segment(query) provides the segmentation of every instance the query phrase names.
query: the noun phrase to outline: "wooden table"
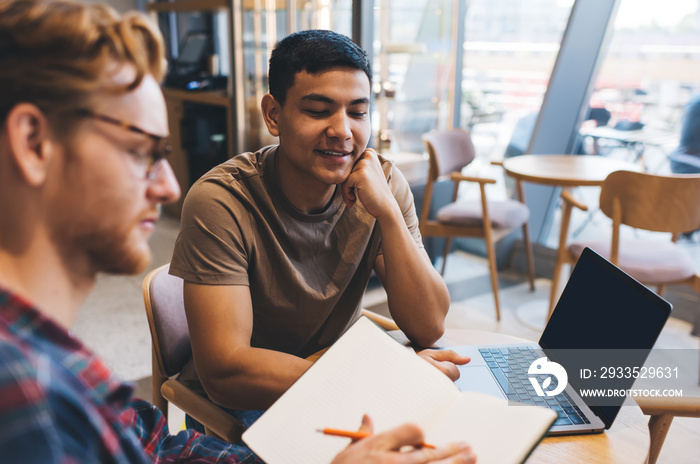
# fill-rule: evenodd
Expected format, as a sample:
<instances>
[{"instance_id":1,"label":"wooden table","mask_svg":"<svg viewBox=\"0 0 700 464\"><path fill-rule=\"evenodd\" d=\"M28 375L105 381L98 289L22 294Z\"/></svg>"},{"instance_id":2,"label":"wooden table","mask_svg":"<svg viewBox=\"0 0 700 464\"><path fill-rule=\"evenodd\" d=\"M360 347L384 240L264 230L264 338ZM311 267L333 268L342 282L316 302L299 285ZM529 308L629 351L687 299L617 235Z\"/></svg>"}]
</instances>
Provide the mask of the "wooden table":
<instances>
[{"instance_id":1,"label":"wooden table","mask_svg":"<svg viewBox=\"0 0 700 464\"><path fill-rule=\"evenodd\" d=\"M630 162L604 157L592 155L541 155L533 154L509 158L503 161L503 167L506 173L518 181L523 181L569 189L575 187L600 187L610 173L621 170L639 171L640 167L636 164ZM568 252L565 246L570 218L570 210L562 213L559 237L559 248L557 252L558 260L561 254ZM549 308L550 315L559 290L553 286L550 293ZM525 201L521 187L518 188L521 201Z\"/></svg>"},{"instance_id":2,"label":"wooden table","mask_svg":"<svg viewBox=\"0 0 700 464\"><path fill-rule=\"evenodd\" d=\"M632 163L611 158L592 155L523 155L503 160L503 168L508 175L519 180L550 186L567 187L594 186L600 186L608 175L614 171L623 170L639 171L639 167Z\"/></svg>"},{"instance_id":3,"label":"wooden table","mask_svg":"<svg viewBox=\"0 0 700 464\"><path fill-rule=\"evenodd\" d=\"M633 463L640 464L646 462L650 441L649 431L646 418L639 407L635 406L623 406L612 427L601 434L578 435L547 437L538 446L526 462L528 464L560 463L575 464L618 464ZM440 346L477 345L511 343L526 343L531 341L520 338L491 332L463 329L447 329L445 334L435 345ZM405 335L398 331L394 331L389 334L402 341L406 341Z\"/></svg>"}]
</instances>

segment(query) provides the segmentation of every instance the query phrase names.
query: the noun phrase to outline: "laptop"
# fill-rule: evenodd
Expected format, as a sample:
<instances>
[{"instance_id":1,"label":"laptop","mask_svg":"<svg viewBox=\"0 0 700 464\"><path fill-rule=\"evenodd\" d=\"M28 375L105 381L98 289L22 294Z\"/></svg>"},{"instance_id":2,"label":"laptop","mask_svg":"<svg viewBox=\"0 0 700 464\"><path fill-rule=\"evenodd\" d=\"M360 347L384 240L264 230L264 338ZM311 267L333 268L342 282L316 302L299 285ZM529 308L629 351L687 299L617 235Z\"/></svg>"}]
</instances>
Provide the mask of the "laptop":
<instances>
[{"instance_id":1,"label":"laptop","mask_svg":"<svg viewBox=\"0 0 700 464\"><path fill-rule=\"evenodd\" d=\"M554 409L560 416L549 431L549 435L598 433L610 428L626 397L614 395L631 389L635 380L633 376L609 379L607 368L619 368L631 372L643 365L671 312L672 305L587 247L581 255L538 343L510 345L454 346L449 348L472 358L470 363L459 367L461 375L456 383L460 390L477 391L518 403L533 404ZM614 394L604 398L590 395L591 387L610 393L611 386Z\"/></svg>"}]
</instances>

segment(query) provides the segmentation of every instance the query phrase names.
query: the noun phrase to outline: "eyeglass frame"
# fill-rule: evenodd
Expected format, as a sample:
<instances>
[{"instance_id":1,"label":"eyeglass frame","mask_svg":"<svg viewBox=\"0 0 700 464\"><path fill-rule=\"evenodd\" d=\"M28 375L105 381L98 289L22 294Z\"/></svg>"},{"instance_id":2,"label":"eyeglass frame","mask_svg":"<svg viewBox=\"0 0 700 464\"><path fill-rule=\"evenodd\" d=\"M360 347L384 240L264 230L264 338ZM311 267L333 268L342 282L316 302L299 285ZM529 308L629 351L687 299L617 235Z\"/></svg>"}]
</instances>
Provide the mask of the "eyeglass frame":
<instances>
[{"instance_id":1,"label":"eyeglass frame","mask_svg":"<svg viewBox=\"0 0 700 464\"><path fill-rule=\"evenodd\" d=\"M155 177L154 168L159 162L167 158L173 152L169 135L163 136L157 135L133 125L107 115L101 114L85 108L80 108L74 111L79 116L92 118L104 122L120 127L129 131L149 137L154 143L154 147L150 152L147 158L147 164L146 179L152 179Z\"/></svg>"}]
</instances>

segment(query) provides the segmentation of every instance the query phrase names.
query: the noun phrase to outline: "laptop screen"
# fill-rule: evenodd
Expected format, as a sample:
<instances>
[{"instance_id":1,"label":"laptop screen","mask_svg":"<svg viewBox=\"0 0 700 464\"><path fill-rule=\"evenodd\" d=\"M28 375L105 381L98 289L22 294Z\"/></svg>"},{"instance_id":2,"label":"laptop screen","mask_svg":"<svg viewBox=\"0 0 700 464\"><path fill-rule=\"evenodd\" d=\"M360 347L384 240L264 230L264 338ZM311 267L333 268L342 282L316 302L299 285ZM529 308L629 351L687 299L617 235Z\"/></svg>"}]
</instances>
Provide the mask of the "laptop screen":
<instances>
[{"instance_id":1,"label":"laptop screen","mask_svg":"<svg viewBox=\"0 0 700 464\"><path fill-rule=\"evenodd\" d=\"M565 288L539 341L540 345L551 359L564 366L569 374L569 383L579 392L580 387L574 374L592 366L607 366L617 361L615 355L624 356L624 363L642 366L671 312L671 305L666 301L587 247L579 259ZM611 423L625 399L620 397L619 405L591 407L607 425ZM630 388L634 379L616 385L616 388Z\"/></svg>"}]
</instances>

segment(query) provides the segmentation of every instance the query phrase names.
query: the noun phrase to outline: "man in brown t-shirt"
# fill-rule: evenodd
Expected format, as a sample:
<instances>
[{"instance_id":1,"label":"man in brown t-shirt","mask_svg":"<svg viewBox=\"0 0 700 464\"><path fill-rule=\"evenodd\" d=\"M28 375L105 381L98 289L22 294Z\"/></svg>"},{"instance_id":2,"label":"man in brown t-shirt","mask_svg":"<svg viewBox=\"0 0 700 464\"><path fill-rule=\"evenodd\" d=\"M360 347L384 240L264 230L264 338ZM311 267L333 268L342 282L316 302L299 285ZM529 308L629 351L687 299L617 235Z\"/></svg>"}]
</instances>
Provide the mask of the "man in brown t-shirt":
<instances>
[{"instance_id":1,"label":"man in brown t-shirt","mask_svg":"<svg viewBox=\"0 0 700 464\"><path fill-rule=\"evenodd\" d=\"M190 369L190 377L198 377L211 400L225 407L239 410L266 409L312 364L303 358L333 343L359 315L362 296L373 269L385 288L391 315L407 337L420 346L430 346L442 335L449 302L448 290L423 249L412 194L401 172L366 146L371 132L369 116L371 69L365 53L345 36L328 31L304 31L285 38L271 54L269 72L270 93L264 96L260 105L270 134L279 137L279 144L232 158L204 175L190 190L183 208L181 228L169 272L185 279L184 296L196 371ZM421 354L454 379L459 375L454 364L469 361L450 352L429 350Z\"/></svg>"}]
</instances>

